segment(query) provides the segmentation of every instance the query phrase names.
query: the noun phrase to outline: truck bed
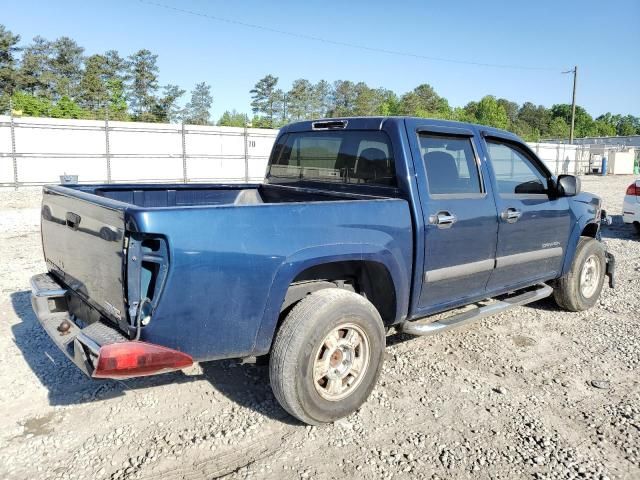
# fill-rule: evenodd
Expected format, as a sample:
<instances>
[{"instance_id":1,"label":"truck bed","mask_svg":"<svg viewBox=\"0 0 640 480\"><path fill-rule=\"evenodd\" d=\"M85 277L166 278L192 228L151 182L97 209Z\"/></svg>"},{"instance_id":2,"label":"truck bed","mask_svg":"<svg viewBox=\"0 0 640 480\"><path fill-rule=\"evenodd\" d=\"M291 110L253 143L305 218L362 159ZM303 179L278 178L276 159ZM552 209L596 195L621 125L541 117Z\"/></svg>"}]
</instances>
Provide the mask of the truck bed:
<instances>
[{"instance_id":1,"label":"truck bed","mask_svg":"<svg viewBox=\"0 0 640 480\"><path fill-rule=\"evenodd\" d=\"M175 184L170 185L136 184L123 184L119 185L81 185L65 187L64 188L89 194L145 208L185 207L192 206L237 205L253 205L267 203L326 201L370 199L372 195L363 195L346 192L306 189L277 185L262 185L204 184L193 185Z\"/></svg>"},{"instance_id":2,"label":"truck bed","mask_svg":"<svg viewBox=\"0 0 640 480\"><path fill-rule=\"evenodd\" d=\"M301 271L319 262L337 262L346 257L366 260L382 259L396 282L397 312L406 311L413 250L411 219L408 203L403 199L364 194L276 185L170 185L136 184L123 185L48 186L44 188L42 212L42 233L43 249L49 272L69 293L69 312L83 325L104 321L113 325L126 335L133 335L138 305L147 297L151 303L154 320L142 329L141 339L188 353L197 361L265 353L288 286Z\"/></svg>"}]
</instances>

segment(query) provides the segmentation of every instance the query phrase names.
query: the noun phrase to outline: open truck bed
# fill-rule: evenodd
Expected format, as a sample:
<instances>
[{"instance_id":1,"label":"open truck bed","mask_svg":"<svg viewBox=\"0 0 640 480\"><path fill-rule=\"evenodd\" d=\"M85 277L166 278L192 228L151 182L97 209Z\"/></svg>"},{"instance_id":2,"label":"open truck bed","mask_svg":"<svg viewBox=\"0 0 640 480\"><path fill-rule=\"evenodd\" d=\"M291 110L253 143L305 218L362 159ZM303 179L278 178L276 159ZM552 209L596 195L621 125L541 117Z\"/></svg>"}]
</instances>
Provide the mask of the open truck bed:
<instances>
[{"instance_id":1,"label":"open truck bed","mask_svg":"<svg viewBox=\"0 0 640 480\"><path fill-rule=\"evenodd\" d=\"M406 201L378 196L277 185L167 185L138 184L130 185L45 186L42 207L42 237L44 254L49 273L35 281L36 300L34 306L46 330L84 371L93 374L100 349L106 345L140 339L200 360L266 353L271 345L258 331L274 329L281 303L291 278L279 279L293 256L312 255L314 245L337 245L353 242L359 231L362 238L353 245L365 257L364 237L372 238L366 231L373 228L382 245L397 242L380 228L380 214L388 214L390 228L405 231L401 238L406 245L394 254L407 255L401 262L410 264L410 217ZM273 288L281 299L272 298ZM62 332L57 329L67 319Z\"/></svg>"}]
</instances>

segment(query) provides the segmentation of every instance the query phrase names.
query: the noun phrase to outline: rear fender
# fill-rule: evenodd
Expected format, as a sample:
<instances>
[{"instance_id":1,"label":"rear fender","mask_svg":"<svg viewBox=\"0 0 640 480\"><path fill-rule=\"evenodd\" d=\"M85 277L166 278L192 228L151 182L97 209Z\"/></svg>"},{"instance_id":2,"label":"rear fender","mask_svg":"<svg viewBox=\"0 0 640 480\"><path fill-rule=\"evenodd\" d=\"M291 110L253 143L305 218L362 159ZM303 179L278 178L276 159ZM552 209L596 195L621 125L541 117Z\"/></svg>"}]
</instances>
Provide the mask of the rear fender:
<instances>
[{"instance_id":1,"label":"rear fender","mask_svg":"<svg viewBox=\"0 0 640 480\"><path fill-rule=\"evenodd\" d=\"M256 356L269 352L283 302L289 286L300 273L311 267L334 262L347 261L370 261L384 265L390 274L394 285L396 300L396 322L402 320L406 315L408 304L409 292L408 282L410 265L402 265L402 260L397 257L389 250L376 245L359 243L355 244L340 243L313 247L300 250L286 258L274 276L263 318L255 340L254 349Z\"/></svg>"}]
</instances>

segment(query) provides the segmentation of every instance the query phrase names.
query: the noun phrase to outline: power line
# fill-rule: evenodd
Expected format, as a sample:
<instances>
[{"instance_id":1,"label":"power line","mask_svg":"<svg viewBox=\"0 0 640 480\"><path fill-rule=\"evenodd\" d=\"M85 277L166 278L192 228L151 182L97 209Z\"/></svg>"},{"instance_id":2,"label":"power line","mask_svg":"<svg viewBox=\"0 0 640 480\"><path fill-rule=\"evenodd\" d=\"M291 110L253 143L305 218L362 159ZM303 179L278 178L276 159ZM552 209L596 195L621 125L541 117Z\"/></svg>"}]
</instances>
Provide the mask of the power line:
<instances>
[{"instance_id":1,"label":"power line","mask_svg":"<svg viewBox=\"0 0 640 480\"><path fill-rule=\"evenodd\" d=\"M422 55L413 53L386 49L351 43L305 34L282 30L262 25L244 22L232 19L217 16L173 6L147 0L137 0L141 3L154 6L216 21L279 34L339 46L392 55L408 57L423 60L493 68L528 70L536 70L555 71L560 69L551 67L531 66L507 64L496 64Z\"/></svg>"}]
</instances>

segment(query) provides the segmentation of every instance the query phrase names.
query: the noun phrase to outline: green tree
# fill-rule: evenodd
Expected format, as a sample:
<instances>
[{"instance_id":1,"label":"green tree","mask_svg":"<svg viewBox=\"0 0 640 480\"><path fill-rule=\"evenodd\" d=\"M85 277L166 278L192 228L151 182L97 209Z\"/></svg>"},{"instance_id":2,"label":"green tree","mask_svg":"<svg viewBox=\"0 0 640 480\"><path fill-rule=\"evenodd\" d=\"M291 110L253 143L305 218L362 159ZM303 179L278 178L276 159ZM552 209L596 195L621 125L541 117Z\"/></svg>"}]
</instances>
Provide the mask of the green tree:
<instances>
[{"instance_id":1,"label":"green tree","mask_svg":"<svg viewBox=\"0 0 640 480\"><path fill-rule=\"evenodd\" d=\"M383 88L378 88L375 92L377 107L376 115L389 116L398 115L400 108L400 101L397 95L393 91Z\"/></svg>"},{"instance_id":2,"label":"green tree","mask_svg":"<svg viewBox=\"0 0 640 480\"><path fill-rule=\"evenodd\" d=\"M616 131L616 126L609 123L605 121L596 119L595 122L595 128L598 136L615 136L617 132Z\"/></svg>"},{"instance_id":3,"label":"green tree","mask_svg":"<svg viewBox=\"0 0 640 480\"><path fill-rule=\"evenodd\" d=\"M90 115L88 111L83 110L80 106L67 96L64 96L58 100L53 107L50 114L53 118L76 119L86 118Z\"/></svg>"},{"instance_id":4,"label":"green tree","mask_svg":"<svg viewBox=\"0 0 640 480\"><path fill-rule=\"evenodd\" d=\"M549 124L548 129L548 137L554 139L569 139L570 127L563 117L554 117Z\"/></svg>"},{"instance_id":5,"label":"green tree","mask_svg":"<svg viewBox=\"0 0 640 480\"><path fill-rule=\"evenodd\" d=\"M312 103L312 112L311 116L315 118L320 118L328 116L330 111L332 108L332 86L325 80L320 80L313 86Z\"/></svg>"},{"instance_id":6,"label":"green tree","mask_svg":"<svg viewBox=\"0 0 640 480\"><path fill-rule=\"evenodd\" d=\"M616 126L616 131L617 135L624 136L640 134L640 119L631 115L627 115L620 118Z\"/></svg>"},{"instance_id":7,"label":"green tree","mask_svg":"<svg viewBox=\"0 0 640 480\"><path fill-rule=\"evenodd\" d=\"M126 92L124 82L121 78L109 78L106 83L109 96L108 101L108 110L109 118L115 120L129 120L130 118L128 111L128 105L126 99Z\"/></svg>"},{"instance_id":8,"label":"green tree","mask_svg":"<svg viewBox=\"0 0 640 480\"><path fill-rule=\"evenodd\" d=\"M78 102L84 109L91 111L95 114L104 110L107 105L109 97L108 80L109 80L106 56L96 54L87 58L85 62L85 66L80 83Z\"/></svg>"},{"instance_id":9,"label":"green tree","mask_svg":"<svg viewBox=\"0 0 640 480\"><path fill-rule=\"evenodd\" d=\"M288 114L291 119L298 120L311 118L314 107L314 86L307 79L296 79L293 83L291 88L287 94L287 104Z\"/></svg>"},{"instance_id":10,"label":"green tree","mask_svg":"<svg viewBox=\"0 0 640 480\"><path fill-rule=\"evenodd\" d=\"M159 70L157 64L157 55L152 54L148 49L142 49L128 57L128 63L129 97L132 109L136 118L148 121L154 121L152 110L157 106L157 99L155 95L158 89L158 76Z\"/></svg>"},{"instance_id":11,"label":"green tree","mask_svg":"<svg viewBox=\"0 0 640 480\"><path fill-rule=\"evenodd\" d=\"M55 100L64 97L75 98L79 92L79 87L82 75L83 54L84 48L80 47L75 41L68 37L60 37L51 44L52 55L49 62L53 83L53 92Z\"/></svg>"},{"instance_id":12,"label":"green tree","mask_svg":"<svg viewBox=\"0 0 640 480\"><path fill-rule=\"evenodd\" d=\"M0 95L7 99L15 90L19 80L19 76L16 66L17 62L16 55L20 50L18 46L20 39L20 35L15 35L10 31L6 29L4 25L0 24ZM6 109L0 105L0 111Z\"/></svg>"},{"instance_id":13,"label":"green tree","mask_svg":"<svg viewBox=\"0 0 640 480\"><path fill-rule=\"evenodd\" d=\"M450 108L447 100L437 94L430 84L422 84L407 93L401 96L399 110L401 114L422 117L448 118L451 114Z\"/></svg>"},{"instance_id":14,"label":"green tree","mask_svg":"<svg viewBox=\"0 0 640 480\"><path fill-rule=\"evenodd\" d=\"M507 114L509 126L515 125L517 121L520 107L517 103L504 98L497 99L497 103L502 106Z\"/></svg>"},{"instance_id":15,"label":"green tree","mask_svg":"<svg viewBox=\"0 0 640 480\"><path fill-rule=\"evenodd\" d=\"M175 122L182 116L183 112L178 106L177 103L178 99L185 93L185 90L176 85L169 84L164 87L162 96L156 99L148 121L167 123L170 122Z\"/></svg>"},{"instance_id":16,"label":"green tree","mask_svg":"<svg viewBox=\"0 0 640 480\"><path fill-rule=\"evenodd\" d=\"M541 105L537 106L530 102L525 102L520 108L517 114L517 120L518 126L521 131L530 131L537 132L541 135L547 135L551 118L551 113L548 109Z\"/></svg>"},{"instance_id":17,"label":"green tree","mask_svg":"<svg viewBox=\"0 0 640 480\"><path fill-rule=\"evenodd\" d=\"M576 105L575 116L575 132L574 136L577 138L584 137L588 137L597 135L597 129L594 120L583 107ZM553 118L562 118L569 126L571 122L571 114L572 106L568 104L556 104L551 107L551 114Z\"/></svg>"},{"instance_id":18,"label":"green tree","mask_svg":"<svg viewBox=\"0 0 640 480\"><path fill-rule=\"evenodd\" d=\"M354 88L356 95L354 100L353 115L360 116L372 116L377 114L379 109L380 100L376 93L376 91L363 82L358 82Z\"/></svg>"},{"instance_id":19,"label":"green tree","mask_svg":"<svg viewBox=\"0 0 640 480\"><path fill-rule=\"evenodd\" d=\"M267 120L264 122L270 129L276 122L276 118L281 110L283 96L282 91L277 89L278 78L269 74L258 81L250 92L252 96L252 100L251 105L253 113L263 116Z\"/></svg>"},{"instance_id":20,"label":"green tree","mask_svg":"<svg viewBox=\"0 0 640 480\"><path fill-rule=\"evenodd\" d=\"M460 107L456 107L452 110L450 118L457 121L464 122L476 123L478 121L475 117L475 106L477 106L477 102L471 102L464 108ZM473 104L473 112L471 112L466 108Z\"/></svg>"},{"instance_id":21,"label":"green tree","mask_svg":"<svg viewBox=\"0 0 640 480\"><path fill-rule=\"evenodd\" d=\"M53 105L51 101L42 97L37 97L26 92L17 91L13 94L12 99L13 109L21 115L33 117L49 117L53 108Z\"/></svg>"},{"instance_id":22,"label":"green tree","mask_svg":"<svg viewBox=\"0 0 640 480\"><path fill-rule=\"evenodd\" d=\"M105 63L105 82L108 94L109 115L111 119L120 120L129 120L126 84L128 76L128 64L127 60L121 57L118 51L114 50L109 50L104 53Z\"/></svg>"},{"instance_id":23,"label":"green tree","mask_svg":"<svg viewBox=\"0 0 640 480\"><path fill-rule=\"evenodd\" d=\"M478 123L485 125L492 126L497 128L506 129L508 125L508 116L503 106L499 104L494 96L488 95L480 100L473 108L474 115Z\"/></svg>"},{"instance_id":24,"label":"green tree","mask_svg":"<svg viewBox=\"0 0 640 480\"><path fill-rule=\"evenodd\" d=\"M238 127L242 127L246 126L248 119L247 114L237 112L235 109L231 111L225 111L218 121L217 125L220 126Z\"/></svg>"},{"instance_id":25,"label":"green tree","mask_svg":"<svg viewBox=\"0 0 640 480\"><path fill-rule=\"evenodd\" d=\"M213 102L213 97L211 93L211 86L203 82L196 84L196 85L191 93L191 101L186 105L184 122L187 123L199 125L210 125L210 112Z\"/></svg>"},{"instance_id":26,"label":"green tree","mask_svg":"<svg viewBox=\"0 0 640 480\"><path fill-rule=\"evenodd\" d=\"M50 99L54 98L53 85L54 77L50 67L52 52L52 43L40 36L36 36L33 40L31 44L24 48L18 75L20 89L28 92L33 95Z\"/></svg>"},{"instance_id":27,"label":"green tree","mask_svg":"<svg viewBox=\"0 0 640 480\"><path fill-rule=\"evenodd\" d=\"M333 83L332 108L328 115L336 117L350 116L353 115L357 94L355 83L348 81L338 80Z\"/></svg>"}]
</instances>

